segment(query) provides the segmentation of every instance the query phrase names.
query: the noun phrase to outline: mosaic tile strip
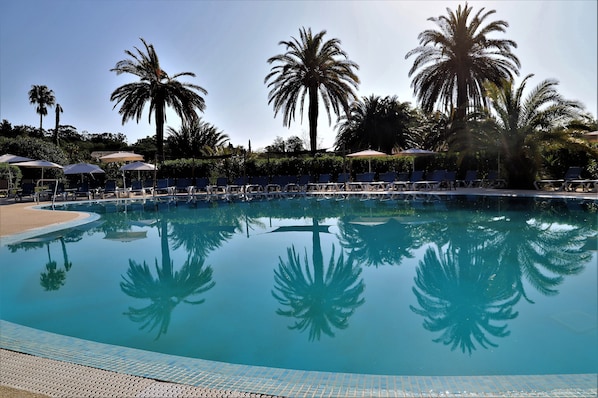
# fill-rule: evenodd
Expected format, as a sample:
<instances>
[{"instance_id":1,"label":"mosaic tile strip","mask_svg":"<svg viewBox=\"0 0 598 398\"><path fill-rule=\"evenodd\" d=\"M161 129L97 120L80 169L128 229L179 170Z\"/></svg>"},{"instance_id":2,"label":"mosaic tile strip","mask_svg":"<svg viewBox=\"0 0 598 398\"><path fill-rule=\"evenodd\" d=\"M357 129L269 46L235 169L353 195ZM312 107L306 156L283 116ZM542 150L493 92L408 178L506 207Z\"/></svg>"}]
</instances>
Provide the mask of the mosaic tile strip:
<instances>
[{"instance_id":1,"label":"mosaic tile strip","mask_svg":"<svg viewBox=\"0 0 598 398\"><path fill-rule=\"evenodd\" d=\"M44 332L5 321L0 321L0 347L5 349L124 374L218 390L238 391L290 397L514 397L596 397L597 374L568 375L456 376L439 377L362 375L324 372L299 371L231 364L181 357L98 343Z\"/></svg>"}]
</instances>

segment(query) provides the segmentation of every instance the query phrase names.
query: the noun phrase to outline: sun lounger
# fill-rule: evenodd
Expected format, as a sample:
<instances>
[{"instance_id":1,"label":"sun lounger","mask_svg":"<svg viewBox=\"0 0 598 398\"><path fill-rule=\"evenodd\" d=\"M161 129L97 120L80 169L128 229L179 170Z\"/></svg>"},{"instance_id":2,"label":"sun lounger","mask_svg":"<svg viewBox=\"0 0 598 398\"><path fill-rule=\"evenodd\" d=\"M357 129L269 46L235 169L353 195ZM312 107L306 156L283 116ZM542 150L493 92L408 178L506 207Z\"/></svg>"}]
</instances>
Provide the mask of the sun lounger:
<instances>
[{"instance_id":1,"label":"sun lounger","mask_svg":"<svg viewBox=\"0 0 598 398\"><path fill-rule=\"evenodd\" d=\"M368 172L366 173L360 173L356 174L356 179L352 182L347 182L346 187L347 185L347 190L352 191L369 191L374 180L375 172Z\"/></svg>"},{"instance_id":2,"label":"sun lounger","mask_svg":"<svg viewBox=\"0 0 598 398\"><path fill-rule=\"evenodd\" d=\"M421 180L412 182L411 188L414 190L436 190L440 189L442 184L445 180L446 174L446 170L434 170L425 180Z\"/></svg>"},{"instance_id":3,"label":"sun lounger","mask_svg":"<svg viewBox=\"0 0 598 398\"><path fill-rule=\"evenodd\" d=\"M216 180L215 184L211 184L206 187L207 193L210 195L216 195L216 197L223 197L227 194L228 178L226 177L218 177Z\"/></svg>"},{"instance_id":4,"label":"sun lounger","mask_svg":"<svg viewBox=\"0 0 598 398\"><path fill-rule=\"evenodd\" d=\"M31 199L37 201L35 189L35 184L30 182L27 182L22 184L21 189L17 190L17 191L15 199L21 201L26 197Z\"/></svg>"},{"instance_id":5,"label":"sun lounger","mask_svg":"<svg viewBox=\"0 0 598 398\"><path fill-rule=\"evenodd\" d=\"M312 183L308 183L306 186L306 191L310 192L317 191L325 191L327 187L331 182L331 175L328 173L323 173L325 174L320 174L317 181Z\"/></svg>"},{"instance_id":6,"label":"sun lounger","mask_svg":"<svg viewBox=\"0 0 598 398\"><path fill-rule=\"evenodd\" d=\"M396 182L397 177L397 173L389 171L390 172L385 172L380 174L378 180L371 184L371 189L379 191L386 191L391 190L392 183Z\"/></svg>"},{"instance_id":7,"label":"sun lounger","mask_svg":"<svg viewBox=\"0 0 598 398\"><path fill-rule=\"evenodd\" d=\"M245 195L248 197L257 197L261 196L267 192L267 187L269 183L269 178L266 176L256 176L251 178L249 183L245 186Z\"/></svg>"},{"instance_id":8,"label":"sun lounger","mask_svg":"<svg viewBox=\"0 0 598 398\"><path fill-rule=\"evenodd\" d=\"M478 179L478 171L476 170L467 170L464 179L456 181L456 186L458 187L469 188L473 188L478 187L482 184L481 183L482 180Z\"/></svg>"},{"instance_id":9,"label":"sun lounger","mask_svg":"<svg viewBox=\"0 0 598 398\"><path fill-rule=\"evenodd\" d=\"M231 184L227 185L227 194L230 195L235 196L244 195L246 186L248 183L248 178L246 177L236 177Z\"/></svg>"},{"instance_id":10,"label":"sun lounger","mask_svg":"<svg viewBox=\"0 0 598 398\"><path fill-rule=\"evenodd\" d=\"M495 170L490 170L488 176L484 179L482 180L481 185L482 187L487 188L505 188L506 186L506 180L503 179L498 177L498 172Z\"/></svg>"},{"instance_id":11,"label":"sun lounger","mask_svg":"<svg viewBox=\"0 0 598 398\"><path fill-rule=\"evenodd\" d=\"M415 170L411 172L410 177L406 180L404 179L404 175L400 175L397 181L393 182L391 186L391 190L396 191L410 190L414 189L412 184L423 180L423 170Z\"/></svg>"},{"instance_id":12,"label":"sun lounger","mask_svg":"<svg viewBox=\"0 0 598 398\"><path fill-rule=\"evenodd\" d=\"M347 190L348 185L350 181L350 173L339 173L338 177L336 182L330 182L325 186L324 190L327 191L343 191Z\"/></svg>"},{"instance_id":13,"label":"sun lounger","mask_svg":"<svg viewBox=\"0 0 598 398\"><path fill-rule=\"evenodd\" d=\"M89 200L93 199L95 196L94 190L90 190L88 182L84 182L79 184L78 184L76 188L72 191L70 193L73 198L73 200L75 200L80 197L84 197Z\"/></svg>"},{"instance_id":14,"label":"sun lounger","mask_svg":"<svg viewBox=\"0 0 598 398\"><path fill-rule=\"evenodd\" d=\"M112 195L118 198L120 193L115 180L107 180L103 189L101 193L102 195L102 199L105 199L107 196Z\"/></svg>"},{"instance_id":15,"label":"sun lounger","mask_svg":"<svg viewBox=\"0 0 598 398\"><path fill-rule=\"evenodd\" d=\"M562 179L544 179L535 181L534 185L537 190L557 191L561 191L567 189L567 182L570 181L581 180L581 167L569 167L567 171ZM569 187L570 189L573 187Z\"/></svg>"},{"instance_id":16,"label":"sun lounger","mask_svg":"<svg viewBox=\"0 0 598 398\"><path fill-rule=\"evenodd\" d=\"M174 194L174 186L171 185L169 180L168 178L164 178L162 179L158 179L156 182L156 186L151 193L156 194L165 194L170 195Z\"/></svg>"},{"instance_id":17,"label":"sun lounger","mask_svg":"<svg viewBox=\"0 0 598 398\"><path fill-rule=\"evenodd\" d=\"M192 194L194 189L194 185L191 178L177 178L176 181L174 188L174 193L178 194L180 193L184 193L188 195Z\"/></svg>"}]
</instances>

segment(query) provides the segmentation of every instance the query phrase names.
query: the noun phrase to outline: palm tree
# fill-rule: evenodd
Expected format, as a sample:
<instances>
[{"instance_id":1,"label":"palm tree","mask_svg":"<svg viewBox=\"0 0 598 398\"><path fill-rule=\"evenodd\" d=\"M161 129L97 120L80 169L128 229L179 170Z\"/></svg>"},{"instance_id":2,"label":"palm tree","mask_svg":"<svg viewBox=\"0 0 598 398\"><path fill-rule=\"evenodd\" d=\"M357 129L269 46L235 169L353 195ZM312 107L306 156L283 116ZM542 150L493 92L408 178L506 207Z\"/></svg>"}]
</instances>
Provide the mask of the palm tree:
<instances>
[{"instance_id":1,"label":"palm tree","mask_svg":"<svg viewBox=\"0 0 598 398\"><path fill-rule=\"evenodd\" d=\"M176 79L185 76L196 77L193 72L184 72L169 76L161 67L153 45L147 44L145 40L141 39L145 47L145 53L135 46L136 53L126 49L125 53L133 59L120 60L112 70L118 74L129 73L140 78L138 82L126 84L116 89L111 95L110 100L116 102L115 107L122 102L119 112L122 116L123 125L127 120L135 118L138 123L146 103L149 102L149 120L155 111L157 154L159 161L164 161L164 148L163 143L166 106L171 106L182 120L193 120L197 118L196 110L202 112L205 108L205 99L198 93L207 94L206 89L194 84L181 82Z\"/></svg>"},{"instance_id":2,"label":"palm tree","mask_svg":"<svg viewBox=\"0 0 598 398\"><path fill-rule=\"evenodd\" d=\"M60 118L60 113L62 113L63 109L60 104L57 103L55 107L55 112L56 116L55 121L54 142L57 147L59 144L59 137L58 133Z\"/></svg>"},{"instance_id":3,"label":"palm tree","mask_svg":"<svg viewBox=\"0 0 598 398\"><path fill-rule=\"evenodd\" d=\"M191 121L184 121L182 125L178 130L171 127L168 128L168 140L170 151L174 154L189 158L194 158L200 155L211 155L218 152L218 149L224 147L229 140L228 136L220 130L199 118Z\"/></svg>"},{"instance_id":4,"label":"palm tree","mask_svg":"<svg viewBox=\"0 0 598 398\"><path fill-rule=\"evenodd\" d=\"M517 75L520 63L517 57L511 52L511 48L517 48L515 41L490 38L490 34L497 32L504 32L509 23L501 20L484 24L486 20L495 10L484 12L485 8L481 8L468 22L473 9L466 4L463 10L459 4L456 13L447 8L448 15L429 19L437 24L440 30L425 30L418 35L420 45L406 54L406 58L418 54L409 73L409 77L419 70L411 84L424 111L431 112L438 101L447 113L455 111L453 121L463 122L471 105L478 107L485 102L483 85L487 80L500 85L505 78L511 78L513 73Z\"/></svg>"},{"instance_id":5,"label":"palm tree","mask_svg":"<svg viewBox=\"0 0 598 398\"><path fill-rule=\"evenodd\" d=\"M405 147L405 138L408 134L410 126L415 119L415 113L408 102L401 103L396 96L382 98L374 94L352 103L349 113L340 117L337 126L339 131L335 145L337 150L344 148L352 151L369 148L391 153L394 147Z\"/></svg>"},{"instance_id":6,"label":"palm tree","mask_svg":"<svg viewBox=\"0 0 598 398\"><path fill-rule=\"evenodd\" d=\"M503 82L499 85L489 84L487 88L488 96L491 101L493 113L487 112L489 122L485 131L497 141L498 151L507 173L507 179L511 187L520 188L531 188L542 162L541 149L545 146L575 146L576 142L564 127L577 118L582 107L578 102L565 100L555 89L558 82L554 80L545 80L531 90L528 96L524 98L524 92L527 82L534 75L530 74L524 78L519 88L514 87L513 80ZM576 144L584 149L585 145Z\"/></svg>"},{"instance_id":7,"label":"palm tree","mask_svg":"<svg viewBox=\"0 0 598 398\"><path fill-rule=\"evenodd\" d=\"M55 102L54 92L44 85L32 85L32 87L28 94L30 104L37 104L36 113L40 114L40 136L42 133L42 128L43 116L47 115L48 112L47 107L49 106L53 106Z\"/></svg>"},{"instance_id":8,"label":"palm tree","mask_svg":"<svg viewBox=\"0 0 598 398\"><path fill-rule=\"evenodd\" d=\"M338 117L342 109L347 114L350 101L358 99L354 91L358 87L359 79L353 70L359 68L357 64L347 59L347 55L340 47L340 42L337 38L324 41L325 30L313 36L310 29L301 28L300 33L300 39L293 38L289 41L282 41L278 43L286 47L286 52L269 58L267 62L274 65L264 81L270 89L268 104L273 104L275 117L281 110L284 114L283 125L288 127L295 118L296 107L300 102L300 114L303 119L304 104L306 95L309 101L308 110L310 143L312 156L317 151L317 124L320 95L325 106L330 125L331 121L330 107Z\"/></svg>"}]
</instances>

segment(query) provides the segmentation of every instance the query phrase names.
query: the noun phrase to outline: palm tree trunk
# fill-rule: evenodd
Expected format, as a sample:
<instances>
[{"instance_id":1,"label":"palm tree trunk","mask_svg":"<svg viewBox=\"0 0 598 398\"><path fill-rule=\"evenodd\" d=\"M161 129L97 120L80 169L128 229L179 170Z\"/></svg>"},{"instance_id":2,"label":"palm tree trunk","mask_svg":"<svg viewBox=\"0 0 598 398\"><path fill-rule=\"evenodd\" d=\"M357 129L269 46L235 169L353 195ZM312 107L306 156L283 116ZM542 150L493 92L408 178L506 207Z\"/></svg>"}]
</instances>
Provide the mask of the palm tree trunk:
<instances>
[{"instance_id":1,"label":"palm tree trunk","mask_svg":"<svg viewBox=\"0 0 598 398\"><path fill-rule=\"evenodd\" d=\"M156 101L155 121L156 125L156 137L157 153L158 161L163 164L164 160L164 146L163 142L164 134L164 117L165 119L164 112L165 112L164 105L162 101Z\"/></svg>"},{"instance_id":2,"label":"palm tree trunk","mask_svg":"<svg viewBox=\"0 0 598 398\"><path fill-rule=\"evenodd\" d=\"M309 90L309 126L310 144L310 148L312 156L315 155L317 148L317 130L318 108L318 96L317 87L311 87L307 90Z\"/></svg>"},{"instance_id":3,"label":"palm tree trunk","mask_svg":"<svg viewBox=\"0 0 598 398\"><path fill-rule=\"evenodd\" d=\"M312 260L314 268L314 281L320 284L323 284L324 278L324 263L320 237L319 232L319 224L318 220L314 218L312 221L313 230L312 241L313 250L312 248Z\"/></svg>"}]
</instances>

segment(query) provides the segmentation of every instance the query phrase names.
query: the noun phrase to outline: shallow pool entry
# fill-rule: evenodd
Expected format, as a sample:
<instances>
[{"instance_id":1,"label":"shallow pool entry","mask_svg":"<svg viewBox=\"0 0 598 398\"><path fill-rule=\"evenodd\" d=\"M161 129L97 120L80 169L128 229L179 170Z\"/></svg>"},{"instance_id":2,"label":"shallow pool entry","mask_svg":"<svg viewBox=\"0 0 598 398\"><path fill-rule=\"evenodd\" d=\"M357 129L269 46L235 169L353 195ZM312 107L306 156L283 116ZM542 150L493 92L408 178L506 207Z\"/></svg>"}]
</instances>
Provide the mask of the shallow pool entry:
<instances>
[{"instance_id":1,"label":"shallow pool entry","mask_svg":"<svg viewBox=\"0 0 598 398\"><path fill-rule=\"evenodd\" d=\"M589 201L448 196L431 200L378 200L301 198L230 203L200 202L175 205L150 201L126 201L65 205L63 209L95 212L102 216L92 223L31 238L1 248L0 317L8 321L46 331L114 345L217 361L279 368L369 374L408 375L473 375L597 373L598 369L597 309L597 204Z\"/></svg>"}]
</instances>

